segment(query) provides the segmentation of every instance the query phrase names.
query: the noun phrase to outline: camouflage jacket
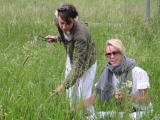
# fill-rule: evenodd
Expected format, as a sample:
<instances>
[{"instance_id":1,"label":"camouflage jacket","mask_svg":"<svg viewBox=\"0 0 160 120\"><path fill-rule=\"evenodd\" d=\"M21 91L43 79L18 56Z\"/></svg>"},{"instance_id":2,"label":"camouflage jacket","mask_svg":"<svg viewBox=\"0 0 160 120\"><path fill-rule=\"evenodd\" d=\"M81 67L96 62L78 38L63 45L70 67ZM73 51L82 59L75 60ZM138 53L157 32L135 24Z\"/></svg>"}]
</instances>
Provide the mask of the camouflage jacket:
<instances>
[{"instance_id":1,"label":"camouflage jacket","mask_svg":"<svg viewBox=\"0 0 160 120\"><path fill-rule=\"evenodd\" d=\"M77 82L78 82L78 78L80 78L84 73L87 70L96 62L96 50L94 42L91 39L91 37L88 29L86 25L82 22L78 20L76 21L75 22L71 30L70 29L70 33L72 37L72 38L70 41L66 40L63 33L58 24L58 22L59 21L55 20L56 25L58 29L60 35L59 36L59 40L62 44L63 43L65 49L70 59L71 63L71 71L70 73L64 81L65 88L67 89L72 86Z\"/></svg>"}]
</instances>

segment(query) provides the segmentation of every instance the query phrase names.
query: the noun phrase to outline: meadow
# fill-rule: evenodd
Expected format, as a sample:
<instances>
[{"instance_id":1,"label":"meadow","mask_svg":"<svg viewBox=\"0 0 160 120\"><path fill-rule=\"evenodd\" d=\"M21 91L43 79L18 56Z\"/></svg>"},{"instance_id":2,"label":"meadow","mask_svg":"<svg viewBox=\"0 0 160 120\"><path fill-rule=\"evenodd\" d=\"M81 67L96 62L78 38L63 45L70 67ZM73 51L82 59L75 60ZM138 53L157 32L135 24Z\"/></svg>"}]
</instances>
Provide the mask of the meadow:
<instances>
[{"instance_id":1,"label":"meadow","mask_svg":"<svg viewBox=\"0 0 160 120\"><path fill-rule=\"evenodd\" d=\"M126 47L126 52L127 56L133 58L137 61L138 65L147 71L150 77L151 88L149 91L149 95L151 96L151 100L154 106L154 113L147 115L142 119L144 120L159 119L154 117L160 113L159 107L160 105L159 98L160 100L160 48L160 8L159 10L160 0L151 0L150 3L151 8L149 21L146 20L145 9L146 5L145 0L0 0L0 120L72 120L70 119L79 120L84 119L85 114L83 110L81 110L76 114L70 114L66 112L69 110L69 103L65 96L65 93L53 96L50 98L53 89L63 81L64 77L66 54L61 43L52 44L44 42L37 35L53 35L58 34L57 30L53 22L55 18L54 13L57 7L64 3L70 3L74 4L79 12L80 19L88 23L92 38L95 41L97 50L97 57L98 67L95 82L97 81L106 63L103 50L104 45L106 40L113 38L121 39ZM119 120L119 117L107 118ZM96 109L99 109L97 102ZM107 108L112 107L108 105ZM125 119L129 119L127 116Z\"/></svg>"}]
</instances>

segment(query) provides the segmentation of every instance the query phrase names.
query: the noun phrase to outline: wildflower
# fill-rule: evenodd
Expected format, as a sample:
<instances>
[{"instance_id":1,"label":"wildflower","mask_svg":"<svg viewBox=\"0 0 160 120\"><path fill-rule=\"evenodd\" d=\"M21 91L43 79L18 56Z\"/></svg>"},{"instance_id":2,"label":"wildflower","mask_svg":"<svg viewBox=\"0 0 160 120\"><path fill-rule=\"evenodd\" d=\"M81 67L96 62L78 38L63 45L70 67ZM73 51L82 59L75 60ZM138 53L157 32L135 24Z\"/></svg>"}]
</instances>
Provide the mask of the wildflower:
<instances>
[{"instance_id":1,"label":"wildflower","mask_svg":"<svg viewBox=\"0 0 160 120\"><path fill-rule=\"evenodd\" d=\"M4 116L7 116L9 114L6 112L4 112Z\"/></svg>"}]
</instances>

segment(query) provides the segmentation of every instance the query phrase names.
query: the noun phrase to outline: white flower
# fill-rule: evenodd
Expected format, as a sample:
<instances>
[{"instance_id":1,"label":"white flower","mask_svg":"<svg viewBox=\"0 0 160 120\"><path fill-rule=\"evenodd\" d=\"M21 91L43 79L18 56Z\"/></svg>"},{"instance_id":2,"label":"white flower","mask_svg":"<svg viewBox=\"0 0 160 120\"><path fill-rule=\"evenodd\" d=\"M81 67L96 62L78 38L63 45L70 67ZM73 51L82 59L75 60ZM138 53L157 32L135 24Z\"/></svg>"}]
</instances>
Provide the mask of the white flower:
<instances>
[{"instance_id":1,"label":"white flower","mask_svg":"<svg viewBox=\"0 0 160 120\"><path fill-rule=\"evenodd\" d=\"M132 86L132 81L127 80L126 85L127 88L131 88Z\"/></svg>"}]
</instances>

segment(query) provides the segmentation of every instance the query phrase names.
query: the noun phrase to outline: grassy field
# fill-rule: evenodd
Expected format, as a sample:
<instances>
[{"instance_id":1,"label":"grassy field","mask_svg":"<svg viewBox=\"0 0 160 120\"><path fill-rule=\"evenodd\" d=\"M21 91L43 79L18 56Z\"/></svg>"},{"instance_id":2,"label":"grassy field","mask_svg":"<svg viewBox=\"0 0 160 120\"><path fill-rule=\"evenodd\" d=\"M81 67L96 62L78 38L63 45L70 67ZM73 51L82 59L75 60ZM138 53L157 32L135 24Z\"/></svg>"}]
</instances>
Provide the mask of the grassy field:
<instances>
[{"instance_id":1,"label":"grassy field","mask_svg":"<svg viewBox=\"0 0 160 120\"><path fill-rule=\"evenodd\" d=\"M147 22L145 18L145 0L77 0L0 0L0 120L69 120L73 118L76 120L84 119L83 111L79 111L75 116L66 113L69 108L69 103L64 94L58 96L54 96L50 99L48 99L51 94L51 91L64 80L65 62L66 54L61 43L54 44L50 44L43 41L37 37L39 35L58 34L53 22L55 17L54 12L57 7L64 3L71 3L75 5L79 12L80 19L89 23L89 28L91 32L93 41L95 41L97 49L97 54L98 68L95 82L97 81L106 63L103 51L103 48L106 40L113 38L120 38L124 43L127 50L127 56L135 59L140 67L144 68L148 73L150 77L151 88L149 91L154 108L154 113L142 119L151 120L155 115L160 114L159 106L160 92L159 86L160 86L160 29L160 16L158 8L160 4L159 0L151 0L151 17L150 22ZM117 119L121 118L112 118Z\"/></svg>"}]
</instances>

